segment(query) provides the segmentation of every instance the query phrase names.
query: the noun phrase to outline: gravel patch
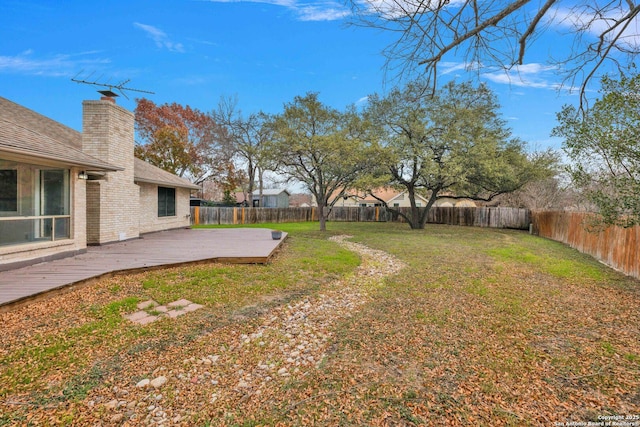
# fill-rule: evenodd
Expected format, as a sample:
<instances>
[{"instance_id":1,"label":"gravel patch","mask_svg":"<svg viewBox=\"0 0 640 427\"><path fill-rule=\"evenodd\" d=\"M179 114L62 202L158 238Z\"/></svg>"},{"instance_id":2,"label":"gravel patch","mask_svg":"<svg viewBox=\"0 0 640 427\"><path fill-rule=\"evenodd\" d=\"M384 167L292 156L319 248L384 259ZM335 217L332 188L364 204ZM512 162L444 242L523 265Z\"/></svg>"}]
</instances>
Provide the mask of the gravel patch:
<instances>
[{"instance_id":1,"label":"gravel patch","mask_svg":"<svg viewBox=\"0 0 640 427\"><path fill-rule=\"evenodd\" d=\"M278 389L284 382L303 377L322 364L330 345L336 323L351 316L367 301L367 289L380 283L385 277L398 273L405 265L390 254L345 240L351 236L336 236L329 239L362 256L361 264L353 274L331 283L323 293L272 310L257 321L252 328L242 332L230 330L227 337L209 335L201 338L207 348L207 353L192 353L180 362L173 360L159 360L163 365L154 371L156 378L131 377L130 387L113 387L111 395L94 395L87 405L102 414L99 418L115 423L128 422L134 425L182 425L205 407L208 414L224 411L250 399L261 401L277 398ZM170 401L164 398L165 392L177 397ZM215 352L208 351L213 343L218 346Z\"/></svg>"}]
</instances>

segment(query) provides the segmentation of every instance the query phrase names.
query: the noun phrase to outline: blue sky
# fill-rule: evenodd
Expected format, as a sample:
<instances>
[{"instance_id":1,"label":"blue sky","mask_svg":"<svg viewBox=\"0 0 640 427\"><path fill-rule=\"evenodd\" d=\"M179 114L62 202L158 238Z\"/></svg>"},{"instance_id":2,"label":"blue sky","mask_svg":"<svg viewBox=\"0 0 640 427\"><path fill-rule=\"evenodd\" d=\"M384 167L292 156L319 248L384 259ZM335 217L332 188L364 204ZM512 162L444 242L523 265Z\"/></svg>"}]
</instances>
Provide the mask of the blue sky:
<instances>
[{"instance_id":1,"label":"blue sky","mask_svg":"<svg viewBox=\"0 0 640 427\"><path fill-rule=\"evenodd\" d=\"M128 87L156 92L152 96L128 91L129 101L121 96L117 103L131 110L135 107L134 97L145 96L157 103L176 102L207 111L214 110L221 96L237 96L242 112L262 111L273 113L282 112L283 104L309 91L319 92L323 103L342 109L353 103L362 103L368 94L385 92L391 85L385 81L383 49L394 40L392 34L346 25L348 12L339 1L258 0L246 1L198 0L56 1L2 0L0 8L0 95L81 131L81 102L85 99L97 99L96 87L74 83L71 78L117 84L129 79ZM549 137L556 115L563 104L578 102L577 96L554 90L559 81L554 69L542 65L549 51L562 49L558 38L550 36L538 40L520 71L521 78L506 79L503 73L485 74L483 78L498 95L504 117L517 136L528 142L532 148L560 147L560 141ZM450 58L441 68L448 71L444 78L465 79L460 60Z\"/></svg>"}]
</instances>

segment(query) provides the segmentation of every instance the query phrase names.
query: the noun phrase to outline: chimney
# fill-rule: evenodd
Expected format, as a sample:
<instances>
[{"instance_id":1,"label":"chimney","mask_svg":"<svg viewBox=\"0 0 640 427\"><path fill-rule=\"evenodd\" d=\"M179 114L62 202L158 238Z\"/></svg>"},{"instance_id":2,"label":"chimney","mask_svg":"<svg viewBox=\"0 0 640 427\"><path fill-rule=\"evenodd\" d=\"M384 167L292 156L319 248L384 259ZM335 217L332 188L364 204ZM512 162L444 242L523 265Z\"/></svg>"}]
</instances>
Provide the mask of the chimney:
<instances>
[{"instance_id":1,"label":"chimney","mask_svg":"<svg viewBox=\"0 0 640 427\"><path fill-rule=\"evenodd\" d=\"M111 102L115 104L116 100L115 99L118 95L111 90L110 89L107 89L98 91L102 96L101 99L103 101L107 101Z\"/></svg>"},{"instance_id":2,"label":"chimney","mask_svg":"<svg viewBox=\"0 0 640 427\"><path fill-rule=\"evenodd\" d=\"M101 100L83 101L83 128L82 137L83 151L110 164L124 169L116 172L109 172L104 180L87 181L87 243L92 245L139 237L138 207L139 203L139 188L134 182L134 114L115 103L114 97L105 95Z\"/></svg>"}]
</instances>

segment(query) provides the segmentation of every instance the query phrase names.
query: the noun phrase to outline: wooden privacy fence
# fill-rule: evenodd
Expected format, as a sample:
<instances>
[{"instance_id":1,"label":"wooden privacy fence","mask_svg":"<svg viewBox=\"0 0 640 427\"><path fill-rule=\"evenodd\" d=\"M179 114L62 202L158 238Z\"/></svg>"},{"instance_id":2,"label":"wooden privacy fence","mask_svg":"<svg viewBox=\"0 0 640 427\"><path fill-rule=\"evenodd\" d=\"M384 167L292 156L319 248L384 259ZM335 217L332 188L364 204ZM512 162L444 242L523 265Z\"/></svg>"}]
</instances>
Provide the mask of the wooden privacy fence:
<instances>
[{"instance_id":1,"label":"wooden privacy fence","mask_svg":"<svg viewBox=\"0 0 640 427\"><path fill-rule=\"evenodd\" d=\"M564 243L582 252L590 255L609 266L635 278L640 278L640 227L626 228L612 226L599 230L594 230L587 227L589 214L587 213L552 211L533 211L531 214L534 234Z\"/></svg>"},{"instance_id":2,"label":"wooden privacy fence","mask_svg":"<svg viewBox=\"0 0 640 427\"><path fill-rule=\"evenodd\" d=\"M587 213L566 212L530 211L526 209L509 208L433 207L428 214L427 223L498 228L507 228L528 230L531 223L531 229L534 234L565 243L581 252L589 254L604 263L630 276L640 278L640 227L626 229L619 227L611 227L601 230L587 230ZM193 225L203 224L246 224L318 221L317 208L312 207L300 208L245 208L223 207L191 207L191 221ZM404 222L402 217L381 207L334 207L329 217L329 221L344 222L384 222L389 221ZM410 208L398 208L404 212L408 212Z\"/></svg>"},{"instance_id":3,"label":"wooden privacy fence","mask_svg":"<svg viewBox=\"0 0 640 427\"><path fill-rule=\"evenodd\" d=\"M218 224L247 224L318 221L317 208L313 207L299 208L253 208L231 207L191 207L191 225ZM527 209L507 208L435 207L430 210L427 219L427 223L499 228L529 229L530 215ZM334 207L329 216L329 221L342 222L385 222L389 221L404 222L402 217L382 207ZM404 213L408 213L410 208L398 208Z\"/></svg>"}]
</instances>

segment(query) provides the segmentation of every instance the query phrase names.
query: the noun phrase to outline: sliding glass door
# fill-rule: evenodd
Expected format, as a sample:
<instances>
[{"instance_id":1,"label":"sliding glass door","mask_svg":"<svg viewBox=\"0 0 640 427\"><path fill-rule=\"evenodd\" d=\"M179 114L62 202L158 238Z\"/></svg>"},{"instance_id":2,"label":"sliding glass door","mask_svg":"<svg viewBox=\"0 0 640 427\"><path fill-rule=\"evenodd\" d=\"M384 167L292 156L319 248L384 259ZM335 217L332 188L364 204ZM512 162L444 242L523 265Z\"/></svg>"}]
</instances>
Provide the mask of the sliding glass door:
<instances>
[{"instance_id":1,"label":"sliding glass door","mask_svg":"<svg viewBox=\"0 0 640 427\"><path fill-rule=\"evenodd\" d=\"M0 159L0 246L16 245L41 241L49 241L70 238L71 231L70 202L70 169L46 168L39 166L8 161Z\"/></svg>"}]
</instances>

